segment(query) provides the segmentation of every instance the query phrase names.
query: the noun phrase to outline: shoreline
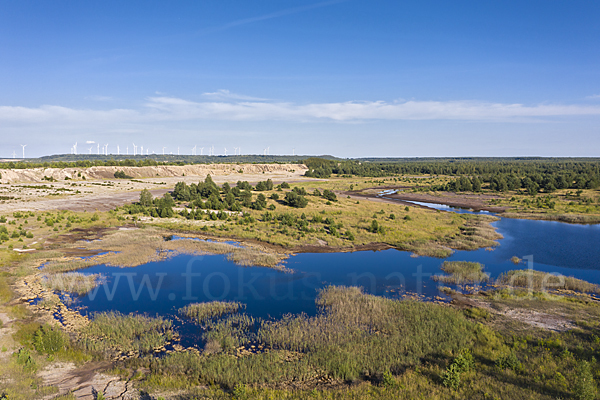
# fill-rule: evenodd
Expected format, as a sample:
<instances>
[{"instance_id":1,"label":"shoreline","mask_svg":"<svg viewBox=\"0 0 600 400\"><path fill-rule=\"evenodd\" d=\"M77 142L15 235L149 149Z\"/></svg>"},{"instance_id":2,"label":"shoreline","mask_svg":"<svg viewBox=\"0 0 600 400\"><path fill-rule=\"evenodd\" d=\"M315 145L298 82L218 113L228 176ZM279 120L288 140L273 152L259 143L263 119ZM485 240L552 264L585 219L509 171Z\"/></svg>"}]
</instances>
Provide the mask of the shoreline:
<instances>
[{"instance_id":1,"label":"shoreline","mask_svg":"<svg viewBox=\"0 0 600 400\"><path fill-rule=\"evenodd\" d=\"M572 224L585 225L591 225L600 224L600 215L576 214L525 213L527 212L510 211L508 207L497 207L485 205L482 201L469 195L454 194L448 195L435 196L427 194L411 193L400 193L385 195L385 197L381 197L377 194L371 193L364 193L365 190L382 189L380 190L393 189L400 189L403 187L383 187L379 188L370 188L357 191L340 191L340 195L349 196L352 198L398 204L429 209L435 209L424 205L416 204L411 202L415 201L427 203L441 204L454 207L476 211L486 211L496 214L497 217L504 218L534 220L553 221ZM491 198L498 198L494 196L487 196ZM456 196L456 200L451 198Z\"/></svg>"}]
</instances>

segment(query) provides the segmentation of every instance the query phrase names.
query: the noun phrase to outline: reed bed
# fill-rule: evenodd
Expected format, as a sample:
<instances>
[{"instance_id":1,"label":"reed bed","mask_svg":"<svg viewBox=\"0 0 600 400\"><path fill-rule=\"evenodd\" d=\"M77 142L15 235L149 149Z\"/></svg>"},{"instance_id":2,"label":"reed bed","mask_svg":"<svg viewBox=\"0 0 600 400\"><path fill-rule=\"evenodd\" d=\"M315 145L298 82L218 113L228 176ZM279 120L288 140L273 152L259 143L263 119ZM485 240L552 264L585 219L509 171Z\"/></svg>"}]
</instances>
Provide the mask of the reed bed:
<instances>
[{"instance_id":1,"label":"reed bed","mask_svg":"<svg viewBox=\"0 0 600 400\"><path fill-rule=\"evenodd\" d=\"M71 273L61 273L45 275L42 279L42 285L51 290L64 292L75 293L79 295L83 295L87 293L97 286L103 283L105 279L104 275L98 274L87 275L80 273L73 272Z\"/></svg>"},{"instance_id":2,"label":"reed bed","mask_svg":"<svg viewBox=\"0 0 600 400\"><path fill-rule=\"evenodd\" d=\"M514 270L503 273L496 280L497 284L515 287L526 288L537 291L543 291L560 289L564 290L568 290L586 293L600 293L600 286L583 280L572 277L558 276L540 271L528 270Z\"/></svg>"},{"instance_id":3,"label":"reed bed","mask_svg":"<svg viewBox=\"0 0 600 400\"><path fill-rule=\"evenodd\" d=\"M499 246L497 240L503 238L490 223L499 219L497 217L482 215L474 215L462 214L463 225L460 229L460 234L455 235L447 239L446 245L457 250L472 250L480 248Z\"/></svg>"},{"instance_id":4,"label":"reed bed","mask_svg":"<svg viewBox=\"0 0 600 400\"><path fill-rule=\"evenodd\" d=\"M84 349L93 352L108 354L132 352L142 354L151 352L162 347L174 338L171 320L140 315L124 315L117 312L96 313L91 322L84 328L80 332L79 342Z\"/></svg>"},{"instance_id":5,"label":"reed bed","mask_svg":"<svg viewBox=\"0 0 600 400\"><path fill-rule=\"evenodd\" d=\"M280 269L284 269L281 263L288 255L271 252L260 246L249 245L242 247L227 243L189 239L167 240L160 231L150 228L142 229L118 231L105 236L100 242L77 242L72 246L92 250L100 248L108 253L84 259L66 259L50 261L43 270L50 272L65 272L78 270L101 264L122 267L134 267L150 262L162 261L180 254L200 255L215 254L226 255L229 260L239 265L246 266L255 265Z\"/></svg>"},{"instance_id":6,"label":"reed bed","mask_svg":"<svg viewBox=\"0 0 600 400\"><path fill-rule=\"evenodd\" d=\"M456 310L432 304L413 301L398 301L364 294L357 288L334 287L325 289L320 294L317 302L322 308L321 314L312 318L304 316L286 318L280 321L264 324L258 332L259 339L271 348L303 352L313 365L337 378L354 380L365 371L381 373L387 370L399 371L407 366L417 364L419 359L428 355L456 350L466 345L473 338L473 326Z\"/></svg>"},{"instance_id":7,"label":"reed bed","mask_svg":"<svg viewBox=\"0 0 600 400\"><path fill-rule=\"evenodd\" d=\"M440 269L449 275L436 275L432 276L432 280L440 282L460 285L461 284L470 284L486 282L489 280L489 275L483 272L483 265L476 262L454 261L445 261Z\"/></svg>"},{"instance_id":8,"label":"reed bed","mask_svg":"<svg viewBox=\"0 0 600 400\"><path fill-rule=\"evenodd\" d=\"M206 344L213 349L213 353L216 349L220 349L225 353L231 354L239 347L250 343L256 340L254 333L257 320L245 314L235 314L224 319L215 321L209 320L202 326L205 331L202 337Z\"/></svg>"},{"instance_id":9,"label":"reed bed","mask_svg":"<svg viewBox=\"0 0 600 400\"><path fill-rule=\"evenodd\" d=\"M317 302L320 311L317 316L289 315L277 321L255 321L240 313L219 321L209 320L203 327L206 331L203 336L207 343L218 343L222 349L199 355L188 353L170 354L160 359L146 359L145 364L152 372L149 382L155 379L157 383L167 375L170 379L182 379L190 385L218 385L231 388L241 384L281 384L314 380L318 376L327 376L347 380L355 380L366 374L381 374L386 371L399 372L409 366L419 364L421 359L439 354L449 354L469 345L475 338L476 326L457 310L439 305L412 301L400 301L364 294L360 289L352 287L328 287L320 292ZM269 351L246 357L233 357L236 346L255 344Z\"/></svg>"},{"instance_id":10,"label":"reed bed","mask_svg":"<svg viewBox=\"0 0 600 400\"><path fill-rule=\"evenodd\" d=\"M190 304L178 310L178 313L199 323L207 322L208 320L228 314L236 313L241 309L245 308L245 304L238 302L212 301L213 302L196 303Z\"/></svg>"}]
</instances>

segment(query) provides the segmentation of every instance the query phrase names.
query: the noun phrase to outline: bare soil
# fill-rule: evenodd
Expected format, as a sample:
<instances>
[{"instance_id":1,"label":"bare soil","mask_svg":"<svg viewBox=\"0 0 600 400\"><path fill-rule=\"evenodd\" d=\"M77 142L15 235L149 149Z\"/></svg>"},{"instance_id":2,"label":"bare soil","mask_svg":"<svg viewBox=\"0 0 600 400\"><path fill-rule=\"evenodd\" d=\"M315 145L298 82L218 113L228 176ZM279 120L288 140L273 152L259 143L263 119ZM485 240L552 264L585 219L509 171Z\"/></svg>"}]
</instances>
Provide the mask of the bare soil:
<instances>
[{"instance_id":1,"label":"bare soil","mask_svg":"<svg viewBox=\"0 0 600 400\"><path fill-rule=\"evenodd\" d=\"M228 182L234 185L238 180L254 183L271 179L276 184L283 182L311 181L315 179L302 177L307 168L300 164L216 164L210 165L168 166L150 167L101 167L83 168L2 170L2 181L0 185L0 212L65 210L78 211L107 211L119 206L137 201L141 190L148 189L156 197L168 192L180 181L190 184L204 180L209 173L217 184ZM122 171L136 179L114 179L114 171Z\"/></svg>"}]
</instances>

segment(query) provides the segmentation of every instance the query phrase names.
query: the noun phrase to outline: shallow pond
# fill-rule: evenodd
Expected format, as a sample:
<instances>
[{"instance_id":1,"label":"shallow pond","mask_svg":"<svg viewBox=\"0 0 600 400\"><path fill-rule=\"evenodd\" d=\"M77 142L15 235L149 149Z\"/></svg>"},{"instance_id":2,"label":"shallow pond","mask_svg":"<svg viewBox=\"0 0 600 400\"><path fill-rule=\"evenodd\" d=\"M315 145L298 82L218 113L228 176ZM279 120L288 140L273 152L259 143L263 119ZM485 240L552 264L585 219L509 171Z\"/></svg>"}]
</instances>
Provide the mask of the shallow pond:
<instances>
[{"instance_id":1,"label":"shallow pond","mask_svg":"<svg viewBox=\"0 0 600 400\"><path fill-rule=\"evenodd\" d=\"M283 272L261 267L240 267L228 261L223 255L199 256L179 255L166 261L149 263L133 268L117 268L100 265L83 270L84 273L100 273L108 277L107 282L74 303L84 314L112 310L124 313L137 312L176 318L177 309L190 303L217 300L234 300L247 304L247 314L262 318L277 318L288 313L305 313L313 316L317 312L314 301L319 289L329 285L359 285L368 293L398 298L407 293L432 298L441 294L431 276L440 272L441 259L426 257L412 257L410 253L394 250L346 253L308 253L291 256L285 266L293 272ZM526 267L525 263L517 266L509 260L514 256L533 260L533 269L573 276L600 284L600 225L576 225L547 221L501 219L493 224L504 237L494 250L458 251L446 259L453 261L476 261L485 265L485 270L494 278L504 271ZM183 321L175 321L183 336L182 345L191 345L197 341L195 326Z\"/></svg>"}]
</instances>

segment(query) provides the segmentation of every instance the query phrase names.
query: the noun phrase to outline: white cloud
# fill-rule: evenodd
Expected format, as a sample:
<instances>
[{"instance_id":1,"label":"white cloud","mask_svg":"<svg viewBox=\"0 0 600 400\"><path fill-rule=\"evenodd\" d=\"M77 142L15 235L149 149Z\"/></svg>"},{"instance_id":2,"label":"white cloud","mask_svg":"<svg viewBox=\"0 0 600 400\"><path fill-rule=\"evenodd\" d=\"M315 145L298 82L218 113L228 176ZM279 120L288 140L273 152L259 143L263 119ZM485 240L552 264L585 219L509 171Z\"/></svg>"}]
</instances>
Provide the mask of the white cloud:
<instances>
[{"instance_id":1,"label":"white cloud","mask_svg":"<svg viewBox=\"0 0 600 400\"><path fill-rule=\"evenodd\" d=\"M268 101L268 99L261 98L232 93L229 90L221 89L216 92L212 92L202 93L205 97L216 100L236 100L257 101Z\"/></svg>"},{"instance_id":2,"label":"white cloud","mask_svg":"<svg viewBox=\"0 0 600 400\"><path fill-rule=\"evenodd\" d=\"M599 100L600 98L600 94L596 94L594 95L586 96L586 99L595 100Z\"/></svg>"},{"instance_id":3,"label":"white cloud","mask_svg":"<svg viewBox=\"0 0 600 400\"><path fill-rule=\"evenodd\" d=\"M536 120L554 117L585 116L600 116L600 105L573 105L547 104L531 105L466 101L402 101L390 102L380 101L298 104L287 102L270 102L244 99L246 96L232 94L228 91L222 90L213 94L227 96L233 100L237 95L238 101L216 101L196 102L178 98L162 96L148 98L142 109L114 109L108 110L76 109L52 105L46 105L36 108L13 106L0 106L0 121L11 122L21 125L47 124L51 123L75 126L141 124L164 121L215 120L244 121L286 121L307 122L314 121L359 122L373 120L454 120L477 121L511 121Z\"/></svg>"},{"instance_id":4,"label":"white cloud","mask_svg":"<svg viewBox=\"0 0 600 400\"><path fill-rule=\"evenodd\" d=\"M149 109L161 111L161 118L233 120L278 120L301 121L321 120L342 121L386 120L506 120L528 118L589 115L600 115L600 107L580 105L533 105L493 103L466 101L451 101L447 102L423 101L386 102L382 101L363 102L319 103L301 105L285 102L265 102L249 101L227 102L195 102L169 97L153 97L145 104Z\"/></svg>"}]
</instances>

